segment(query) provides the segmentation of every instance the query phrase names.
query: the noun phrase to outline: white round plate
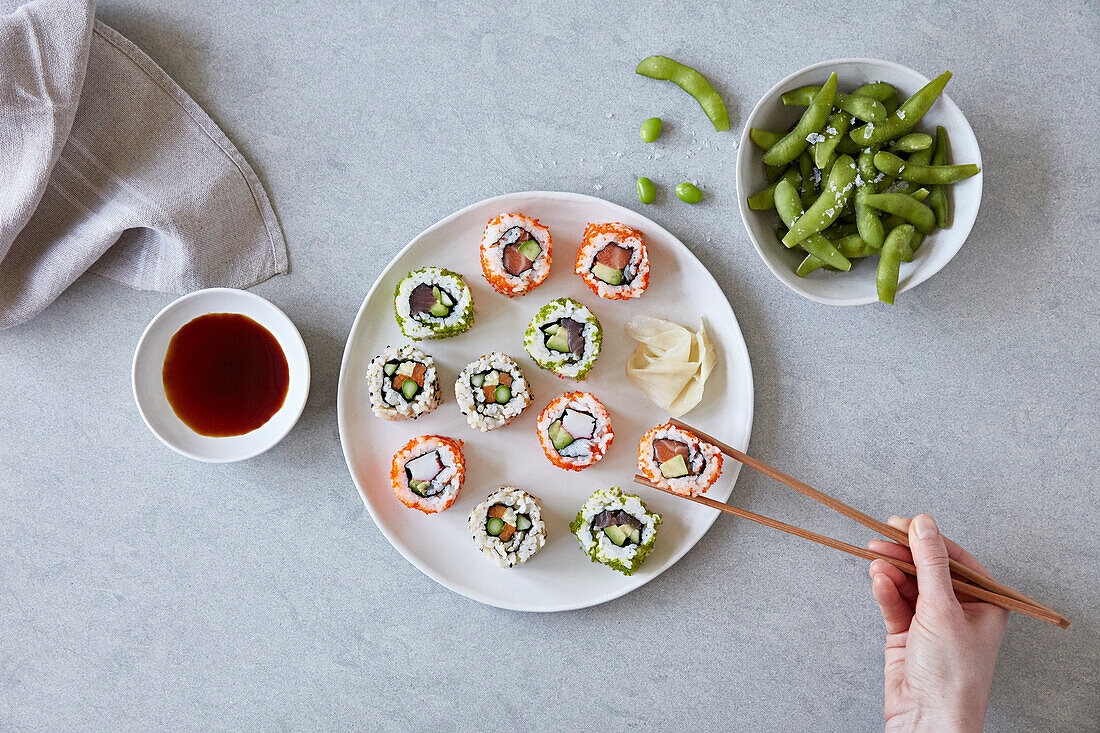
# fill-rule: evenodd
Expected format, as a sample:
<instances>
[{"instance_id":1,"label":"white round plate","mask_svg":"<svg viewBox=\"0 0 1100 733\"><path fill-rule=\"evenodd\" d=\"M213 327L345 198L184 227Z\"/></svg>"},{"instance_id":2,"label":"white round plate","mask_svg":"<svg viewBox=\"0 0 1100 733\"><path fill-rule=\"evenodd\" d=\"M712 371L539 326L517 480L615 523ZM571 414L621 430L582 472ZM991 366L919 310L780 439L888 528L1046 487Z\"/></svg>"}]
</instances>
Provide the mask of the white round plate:
<instances>
[{"instance_id":1,"label":"white round plate","mask_svg":"<svg viewBox=\"0 0 1100 733\"><path fill-rule=\"evenodd\" d=\"M743 450L748 445L753 409L752 375L746 346L730 305L710 273L677 238L642 215L593 197L571 193L527 192L487 199L449 216L414 238L384 270L367 295L348 337L339 380L338 419L344 453L353 479L368 510L382 533L409 562L449 589L485 604L522 611L557 611L589 606L616 598L640 586L670 567L703 536L719 512L633 483L638 441L645 430L668 418L625 378L625 364L634 347L623 327L634 314L657 316L694 328L701 316L717 349L718 362L705 387L704 401L683 419ZM415 421L387 422L372 415L365 373L371 359L386 346L407 343L394 321L393 296L395 285L409 270L436 264L463 274L473 294L477 316L472 330L452 338L419 342L420 347L437 359L445 402L434 412ZM664 517L653 552L633 577L589 561L567 526L593 489L619 484ZM527 295L510 299L493 291L481 275L478 246L487 220L505 212L524 212L551 228L554 262L547 282ZM561 296L570 296L590 307L605 330L602 354L588 378L582 382L566 381L538 368L522 348L522 337L529 320L541 305ZM644 232L652 267L651 285L641 299L609 301L592 294L572 268L585 224L617 220ZM547 545L527 563L512 569L499 569L477 550L465 526L471 509L501 485L515 485L541 498L548 536ZM395 498L388 479L392 456L410 437L435 433L463 440L467 479L453 507L429 516L405 507ZM541 452L534 425L539 412L553 399L572 388L593 392L611 411L615 440L604 460L581 472L568 472L554 467ZM508 426L484 434L469 427L454 401L454 381L465 365L493 349L508 353L522 366L535 398L526 412ZM730 459L708 495L722 501L730 495L740 465Z\"/></svg>"},{"instance_id":2,"label":"white round plate","mask_svg":"<svg viewBox=\"0 0 1100 733\"><path fill-rule=\"evenodd\" d=\"M180 454L199 461L221 463L243 460L262 453L280 442L294 426L304 409L310 385L310 364L304 343L294 324L281 310L265 299L247 291L228 288L211 288L181 296L158 313L144 331L135 351L132 369L132 387L139 412L149 428L161 441ZM281 408L264 425L244 435L229 437L208 437L196 433L177 417L165 395L162 374L164 360L170 340L181 327L195 318L210 313L238 313L247 316L266 328L278 341L287 360L289 372L288 393Z\"/></svg>"},{"instance_id":3,"label":"white round plate","mask_svg":"<svg viewBox=\"0 0 1100 733\"><path fill-rule=\"evenodd\" d=\"M775 230L780 221L774 211L753 211L748 206L746 197L768 186L762 161L763 151L749 139L750 128L786 130L798 120L805 108L782 105L781 93L803 86L824 84L833 70L838 73L838 89L847 92L871 81L887 81L897 88L902 101L928 83L929 79L911 68L892 62L866 58L850 58L823 61L804 68L780 81L762 97L750 114L743 129L736 166L736 180L741 216L756 251L775 276L792 290L814 301L832 305L860 305L878 302L875 278L877 257L865 262L854 262L851 272L833 272L821 269L801 279L794 271L805 254L784 247L776 238ZM901 263L898 296L931 277L952 259L966 240L975 222L981 200L983 177L982 172L947 188L953 219L949 227L937 230L928 236L910 263ZM963 112L945 91L917 125L915 130L935 135L936 125L944 126L948 133L953 163L974 163L983 168L977 139Z\"/></svg>"}]
</instances>

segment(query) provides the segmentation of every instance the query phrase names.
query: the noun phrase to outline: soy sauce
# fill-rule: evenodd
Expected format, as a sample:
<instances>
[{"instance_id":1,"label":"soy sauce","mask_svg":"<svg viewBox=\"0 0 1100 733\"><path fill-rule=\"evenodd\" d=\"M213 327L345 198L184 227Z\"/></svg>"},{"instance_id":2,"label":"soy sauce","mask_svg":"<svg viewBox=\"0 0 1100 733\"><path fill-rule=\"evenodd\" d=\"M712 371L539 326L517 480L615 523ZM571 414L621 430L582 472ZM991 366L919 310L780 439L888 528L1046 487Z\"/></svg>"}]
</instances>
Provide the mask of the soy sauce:
<instances>
[{"instance_id":1,"label":"soy sauce","mask_svg":"<svg viewBox=\"0 0 1100 733\"><path fill-rule=\"evenodd\" d=\"M164 389L169 403L180 420L198 434L210 437L228 437L246 434L262 426L280 409L288 393L289 371L287 360L277 340L266 328L247 316L231 313L212 313L195 318L183 326L170 340L162 371Z\"/></svg>"}]
</instances>

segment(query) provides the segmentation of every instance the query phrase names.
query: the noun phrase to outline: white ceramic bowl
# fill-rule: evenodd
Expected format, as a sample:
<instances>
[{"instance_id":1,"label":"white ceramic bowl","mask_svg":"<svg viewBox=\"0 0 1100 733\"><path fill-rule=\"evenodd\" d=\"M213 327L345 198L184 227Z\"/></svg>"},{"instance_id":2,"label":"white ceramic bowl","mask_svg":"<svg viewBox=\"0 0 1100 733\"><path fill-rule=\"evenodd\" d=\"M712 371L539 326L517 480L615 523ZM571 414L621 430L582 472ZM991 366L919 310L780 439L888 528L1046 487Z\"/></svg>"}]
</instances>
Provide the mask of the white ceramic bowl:
<instances>
[{"instance_id":1,"label":"white ceramic bowl","mask_svg":"<svg viewBox=\"0 0 1100 733\"><path fill-rule=\"evenodd\" d=\"M150 430L166 445L183 455L196 460L215 463L238 461L260 454L278 443L292 428L304 409L310 385L310 366L304 342L294 324L281 310L265 299L246 291L227 288L215 288L194 292L180 297L157 314L144 331L135 351L132 370L132 387L139 412ZM163 386L162 370L169 342L179 329L194 318L210 313L240 313L266 327L278 341L286 357L289 370L288 392L282 407L260 428L240 436L212 438L197 434L177 417L167 400Z\"/></svg>"},{"instance_id":2,"label":"white ceramic bowl","mask_svg":"<svg viewBox=\"0 0 1100 733\"><path fill-rule=\"evenodd\" d=\"M929 82L927 77L907 67L893 62L862 58L827 60L807 67L785 78L768 91L750 113L742 133L736 167L736 183L742 219L757 252L776 277L793 290L810 299L832 305L861 305L878 301L875 279L877 257L863 264L854 264L851 272L841 273L820 269L801 279L794 272L804 255L800 250L788 250L776 239L775 230L780 221L774 211L754 211L747 206L747 197L768 185L762 160L763 151L749 139L749 130L754 127L777 131L789 129L800 117L805 108L783 105L780 98L783 92L803 86L824 84L832 70L838 73L839 90L848 92L868 82L887 81L896 87L902 100ZM949 187L949 198L953 212L951 225L928 236L911 263L902 263L898 292L909 290L938 272L950 261L968 237L977 215L981 198L983 174L979 174ZM943 125L949 134L953 163L982 163L978 143L971 127L960 109L945 92L917 126L917 130L934 134L937 125Z\"/></svg>"}]
</instances>

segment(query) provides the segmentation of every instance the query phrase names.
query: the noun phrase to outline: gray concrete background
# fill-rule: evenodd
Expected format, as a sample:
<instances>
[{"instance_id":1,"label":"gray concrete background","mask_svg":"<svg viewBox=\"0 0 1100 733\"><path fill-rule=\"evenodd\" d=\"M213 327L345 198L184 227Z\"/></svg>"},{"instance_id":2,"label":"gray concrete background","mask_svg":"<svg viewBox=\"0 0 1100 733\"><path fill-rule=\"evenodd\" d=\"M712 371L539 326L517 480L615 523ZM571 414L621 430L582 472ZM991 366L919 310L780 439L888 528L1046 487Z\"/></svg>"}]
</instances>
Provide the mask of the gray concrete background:
<instances>
[{"instance_id":1,"label":"gray concrete background","mask_svg":"<svg viewBox=\"0 0 1100 733\"><path fill-rule=\"evenodd\" d=\"M237 466L200 466L168 451L144 428L129 394L129 360L144 325L172 297L84 277L38 319L0 335L0 729L603 729L872 730L881 727L881 625L862 563L754 525L723 518L677 566L637 592L604 606L556 615L518 615L475 604L435 584L396 554L366 515L341 458L335 416L336 381L343 343L365 291L392 255L419 231L452 211L489 195L531 189L579 191L638 208L632 180L645 173L664 186L664 196L644 212L679 236L716 273L744 328L757 386L751 453L878 516L929 511L1000 578L1062 610L1074 623L1068 632L1015 616L1002 652L987 720L991 731L1096 731L1100 717L1100 545L1097 541L1097 222L1098 15L1095 3L870 3L862 14L835 2L642 4L577 1L516 7L510 4L103 0L99 16L133 39L189 91L242 149L268 187L290 243L293 273L255 288L295 319L311 353L315 385L300 424L275 451ZM893 307L830 308L802 299L777 282L754 253L739 221L734 186L735 136L752 104L779 78L809 63L850 54L894 59L931 75L949 67L956 75L948 89L975 127L985 162L985 197L974 232L952 263ZM718 134L679 90L632 75L636 60L655 51L681 58L710 75L729 103L735 132ZM744 471L734 496L746 507L862 544L868 533L768 480ZM692 209L669 195L679 180L698 179L708 199ZM637 125L652 114L667 120L659 148L638 143Z\"/></svg>"}]
</instances>

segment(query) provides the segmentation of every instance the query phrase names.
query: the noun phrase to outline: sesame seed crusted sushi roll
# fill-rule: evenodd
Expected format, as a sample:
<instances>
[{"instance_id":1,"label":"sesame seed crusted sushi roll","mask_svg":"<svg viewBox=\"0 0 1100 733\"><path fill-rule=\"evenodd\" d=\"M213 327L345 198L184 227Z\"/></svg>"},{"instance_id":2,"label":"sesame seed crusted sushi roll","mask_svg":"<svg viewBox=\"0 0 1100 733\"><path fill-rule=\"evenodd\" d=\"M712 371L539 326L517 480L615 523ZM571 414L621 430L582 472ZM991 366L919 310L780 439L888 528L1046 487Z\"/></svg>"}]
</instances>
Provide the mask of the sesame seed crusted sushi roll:
<instances>
[{"instance_id":1,"label":"sesame seed crusted sushi roll","mask_svg":"<svg viewBox=\"0 0 1100 733\"><path fill-rule=\"evenodd\" d=\"M394 301L396 321L406 337L415 340L427 338L443 338L463 333L472 326L474 314L471 292L460 274L443 268L433 266L412 271L397 284Z\"/></svg>"},{"instance_id":2,"label":"sesame seed crusted sushi roll","mask_svg":"<svg viewBox=\"0 0 1100 733\"><path fill-rule=\"evenodd\" d=\"M652 550L656 539L657 527L663 520L659 515L648 510L637 495L625 494L618 486L605 489L598 489L587 500L569 527L580 543L582 549L592 561L604 564L626 575L633 574Z\"/></svg>"},{"instance_id":3,"label":"sesame seed crusted sushi roll","mask_svg":"<svg viewBox=\"0 0 1100 733\"><path fill-rule=\"evenodd\" d=\"M455 385L456 401L470 426L484 432L507 425L524 411L532 400L530 388L518 364L508 356L499 352L492 352L471 363L460 373Z\"/></svg>"},{"instance_id":4,"label":"sesame seed crusted sushi roll","mask_svg":"<svg viewBox=\"0 0 1100 733\"><path fill-rule=\"evenodd\" d=\"M644 238L640 231L619 223L590 224L585 229L575 265L575 270L595 294L607 299L622 300L640 297L648 286L650 275L650 266Z\"/></svg>"},{"instance_id":5,"label":"sesame seed crusted sushi roll","mask_svg":"<svg viewBox=\"0 0 1100 733\"><path fill-rule=\"evenodd\" d=\"M553 300L537 312L529 324L524 335L524 348L541 368L551 371L561 378L583 380L597 361L602 346L603 334L600 322L586 306L570 298L564 297Z\"/></svg>"},{"instance_id":6,"label":"sesame seed crusted sushi roll","mask_svg":"<svg viewBox=\"0 0 1100 733\"><path fill-rule=\"evenodd\" d=\"M375 414L385 420L397 420L414 419L431 412L442 402L442 396L436 366L433 358L412 345L399 348L389 348L373 359L367 371L370 403Z\"/></svg>"},{"instance_id":7,"label":"sesame seed crusted sushi roll","mask_svg":"<svg viewBox=\"0 0 1100 733\"><path fill-rule=\"evenodd\" d=\"M484 277L496 291L509 296L523 295L543 283L550 272L552 250L551 231L537 220L520 213L506 213L491 219L484 230L480 250L480 259Z\"/></svg>"},{"instance_id":8,"label":"sesame seed crusted sushi roll","mask_svg":"<svg viewBox=\"0 0 1100 733\"><path fill-rule=\"evenodd\" d=\"M510 486L502 486L472 510L468 522L468 527L476 545L487 558L501 567L514 567L527 561L546 544L545 526L537 498L523 491Z\"/></svg>"},{"instance_id":9,"label":"sesame seed crusted sushi roll","mask_svg":"<svg viewBox=\"0 0 1100 733\"><path fill-rule=\"evenodd\" d=\"M645 476L658 485L679 494L698 497L713 485L720 475L722 466L722 454L717 447L701 440L691 432L667 423L650 429L640 440L638 455L638 468Z\"/></svg>"},{"instance_id":10,"label":"sesame seed crusted sushi roll","mask_svg":"<svg viewBox=\"0 0 1100 733\"><path fill-rule=\"evenodd\" d=\"M579 471L596 463L605 455L614 438L609 411L592 393L575 391L563 394L549 404L542 412L537 421L537 431L541 446L546 456L555 466L567 470Z\"/></svg>"},{"instance_id":11,"label":"sesame seed crusted sushi roll","mask_svg":"<svg viewBox=\"0 0 1100 733\"><path fill-rule=\"evenodd\" d=\"M405 506L430 514L441 512L453 504L462 485L465 475L465 465L461 441L442 436L427 435L413 438L393 457L390 478L395 495Z\"/></svg>"}]
</instances>

